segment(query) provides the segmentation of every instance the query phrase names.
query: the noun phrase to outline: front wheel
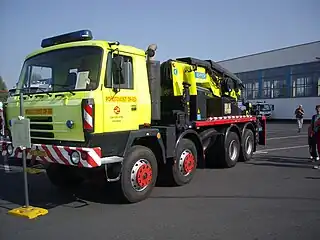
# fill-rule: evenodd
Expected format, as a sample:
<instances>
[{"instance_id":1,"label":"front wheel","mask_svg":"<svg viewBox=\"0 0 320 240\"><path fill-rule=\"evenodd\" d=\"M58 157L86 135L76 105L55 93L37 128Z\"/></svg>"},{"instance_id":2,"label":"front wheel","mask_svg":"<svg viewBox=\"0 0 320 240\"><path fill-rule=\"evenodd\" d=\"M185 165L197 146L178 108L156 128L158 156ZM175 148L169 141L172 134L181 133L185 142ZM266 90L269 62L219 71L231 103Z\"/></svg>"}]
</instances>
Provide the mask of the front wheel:
<instances>
[{"instance_id":1,"label":"front wheel","mask_svg":"<svg viewBox=\"0 0 320 240\"><path fill-rule=\"evenodd\" d=\"M127 154L123 162L121 178L120 180L121 196L126 202L133 203L138 202L144 200L149 197L155 185L158 171L157 167L157 160L155 156L152 151L148 148L140 145L132 146Z\"/></svg>"}]
</instances>

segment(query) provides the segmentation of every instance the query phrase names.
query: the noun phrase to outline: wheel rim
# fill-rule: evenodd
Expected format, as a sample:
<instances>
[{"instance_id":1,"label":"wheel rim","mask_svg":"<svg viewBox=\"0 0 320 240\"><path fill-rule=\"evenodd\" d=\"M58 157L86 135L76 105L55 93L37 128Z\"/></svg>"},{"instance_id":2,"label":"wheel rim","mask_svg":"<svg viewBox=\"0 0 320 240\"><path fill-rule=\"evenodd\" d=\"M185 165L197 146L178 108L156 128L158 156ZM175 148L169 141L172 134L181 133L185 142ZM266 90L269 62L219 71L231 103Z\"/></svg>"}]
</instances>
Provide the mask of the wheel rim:
<instances>
[{"instance_id":1,"label":"wheel rim","mask_svg":"<svg viewBox=\"0 0 320 240\"><path fill-rule=\"evenodd\" d=\"M195 167L195 158L191 151L188 149L187 149L182 152L182 153L179 160L179 169L181 173L185 176L189 175L193 170Z\"/></svg>"},{"instance_id":2,"label":"wheel rim","mask_svg":"<svg viewBox=\"0 0 320 240\"><path fill-rule=\"evenodd\" d=\"M137 191L142 191L146 189L152 181L152 168L150 163L145 159L139 159L134 165L131 172L131 181L133 188Z\"/></svg>"},{"instance_id":3,"label":"wheel rim","mask_svg":"<svg viewBox=\"0 0 320 240\"><path fill-rule=\"evenodd\" d=\"M251 138L249 135L246 139L245 143L245 147L247 155L250 155L252 151L253 147L252 140L251 142Z\"/></svg>"},{"instance_id":4,"label":"wheel rim","mask_svg":"<svg viewBox=\"0 0 320 240\"><path fill-rule=\"evenodd\" d=\"M233 140L230 142L229 149L229 156L232 161L235 161L237 156L237 149L238 151L237 147L236 142L237 141Z\"/></svg>"}]
</instances>

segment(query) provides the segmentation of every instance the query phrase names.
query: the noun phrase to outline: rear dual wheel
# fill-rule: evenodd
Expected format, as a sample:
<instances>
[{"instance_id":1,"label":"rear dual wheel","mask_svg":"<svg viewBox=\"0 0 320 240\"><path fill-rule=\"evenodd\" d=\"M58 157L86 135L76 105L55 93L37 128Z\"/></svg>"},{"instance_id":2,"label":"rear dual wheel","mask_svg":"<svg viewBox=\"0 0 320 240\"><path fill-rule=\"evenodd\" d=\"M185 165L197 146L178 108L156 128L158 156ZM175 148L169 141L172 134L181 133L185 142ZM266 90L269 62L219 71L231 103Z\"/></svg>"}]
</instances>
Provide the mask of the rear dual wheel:
<instances>
[{"instance_id":1,"label":"rear dual wheel","mask_svg":"<svg viewBox=\"0 0 320 240\"><path fill-rule=\"evenodd\" d=\"M238 161L248 161L252 158L254 149L254 136L253 132L249 129L245 129L241 140L236 132L229 131L225 137L218 142L212 146L214 148L209 150L211 161L216 157L214 155L218 153L218 166L230 168L235 166ZM220 141L225 141L223 142Z\"/></svg>"},{"instance_id":2,"label":"rear dual wheel","mask_svg":"<svg viewBox=\"0 0 320 240\"><path fill-rule=\"evenodd\" d=\"M224 148L221 155L222 159L222 164L226 167L230 168L235 166L238 161L241 147L239 138L237 133L229 131L226 137Z\"/></svg>"},{"instance_id":3,"label":"rear dual wheel","mask_svg":"<svg viewBox=\"0 0 320 240\"><path fill-rule=\"evenodd\" d=\"M253 131L249 129L245 129L243 135L241 148L240 159L238 160L245 162L246 162L252 159L253 154L254 150L254 136Z\"/></svg>"}]
</instances>

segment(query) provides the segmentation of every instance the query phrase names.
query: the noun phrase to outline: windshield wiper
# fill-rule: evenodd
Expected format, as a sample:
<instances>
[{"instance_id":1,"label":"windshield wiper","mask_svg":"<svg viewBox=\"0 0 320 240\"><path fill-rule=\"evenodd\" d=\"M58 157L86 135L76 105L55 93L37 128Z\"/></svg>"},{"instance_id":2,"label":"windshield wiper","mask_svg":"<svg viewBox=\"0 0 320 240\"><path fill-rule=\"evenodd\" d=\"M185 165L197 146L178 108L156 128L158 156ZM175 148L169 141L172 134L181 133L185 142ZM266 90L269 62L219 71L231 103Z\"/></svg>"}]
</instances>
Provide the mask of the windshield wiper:
<instances>
[{"instance_id":1,"label":"windshield wiper","mask_svg":"<svg viewBox=\"0 0 320 240\"><path fill-rule=\"evenodd\" d=\"M72 94L73 95L75 95L75 93L67 87L69 86L67 85L53 84L51 84L52 87L55 86L61 87Z\"/></svg>"},{"instance_id":2,"label":"windshield wiper","mask_svg":"<svg viewBox=\"0 0 320 240\"><path fill-rule=\"evenodd\" d=\"M52 95L48 92L47 92L41 88L37 87L28 87L30 88L26 88L22 89L23 91L33 89L40 90L41 92L46 94L51 97ZM28 92L30 93L25 92L27 93L23 93L27 95L27 96L31 96L29 95L34 94L38 92L32 93Z\"/></svg>"}]
</instances>

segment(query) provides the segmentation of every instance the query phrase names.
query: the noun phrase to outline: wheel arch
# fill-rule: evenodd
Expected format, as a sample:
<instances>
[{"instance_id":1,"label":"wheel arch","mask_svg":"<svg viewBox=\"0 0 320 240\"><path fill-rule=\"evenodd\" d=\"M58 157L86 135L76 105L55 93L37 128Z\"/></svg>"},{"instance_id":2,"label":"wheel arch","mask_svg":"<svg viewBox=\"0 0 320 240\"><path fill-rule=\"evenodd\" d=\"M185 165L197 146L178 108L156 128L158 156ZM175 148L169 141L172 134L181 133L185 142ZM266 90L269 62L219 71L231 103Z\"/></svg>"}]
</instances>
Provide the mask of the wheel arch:
<instances>
[{"instance_id":1,"label":"wheel arch","mask_svg":"<svg viewBox=\"0 0 320 240\"><path fill-rule=\"evenodd\" d=\"M160 163L166 163L166 159L164 155L163 154L163 150L159 143L159 142L156 136L152 136L150 137L146 137L138 138L134 139L134 140L131 146L140 145L144 146L150 149L154 154L159 164Z\"/></svg>"},{"instance_id":2,"label":"wheel arch","mask_svg":"<svg viewBox=\"0 0 320 240\"><path fill-rule=\"evenodd\" d=\"M126 153L130 147L134 146L135 145L141 145L146 147L150 149L154 154L159 164L165 164L166 162L166 154L164 144L158 129L141 129L139 130L130 132L130 134L126 145L125 152Z\"/></svg>"},{"instance_id":3,"label":"wheel arch","mask_svg":"<svg viewBox=\"0 0 320 240\"><path fill-rule=\"evenodd\" d=\"M238 125L234 124L232 124L226 129L225 134L225 136L228 136L229 132L234 132L238 135L239 139L240 143L241 142L242 136L241 131ZM225 138L226 140L226 137Z\"/></svg>"},{"instance_id":4,"label":"wheel arch","mask_svg":"<svg viewBox=\"0 0 320 240\"><path fill-rule=\"evenodd\" d=\"M255 129L254 125L250 122L249 122L245 124L242 129L242 137L243 135L245 130L248 129L252 131L254 133L255 133Z\"/></svg>"}]
</instances>

